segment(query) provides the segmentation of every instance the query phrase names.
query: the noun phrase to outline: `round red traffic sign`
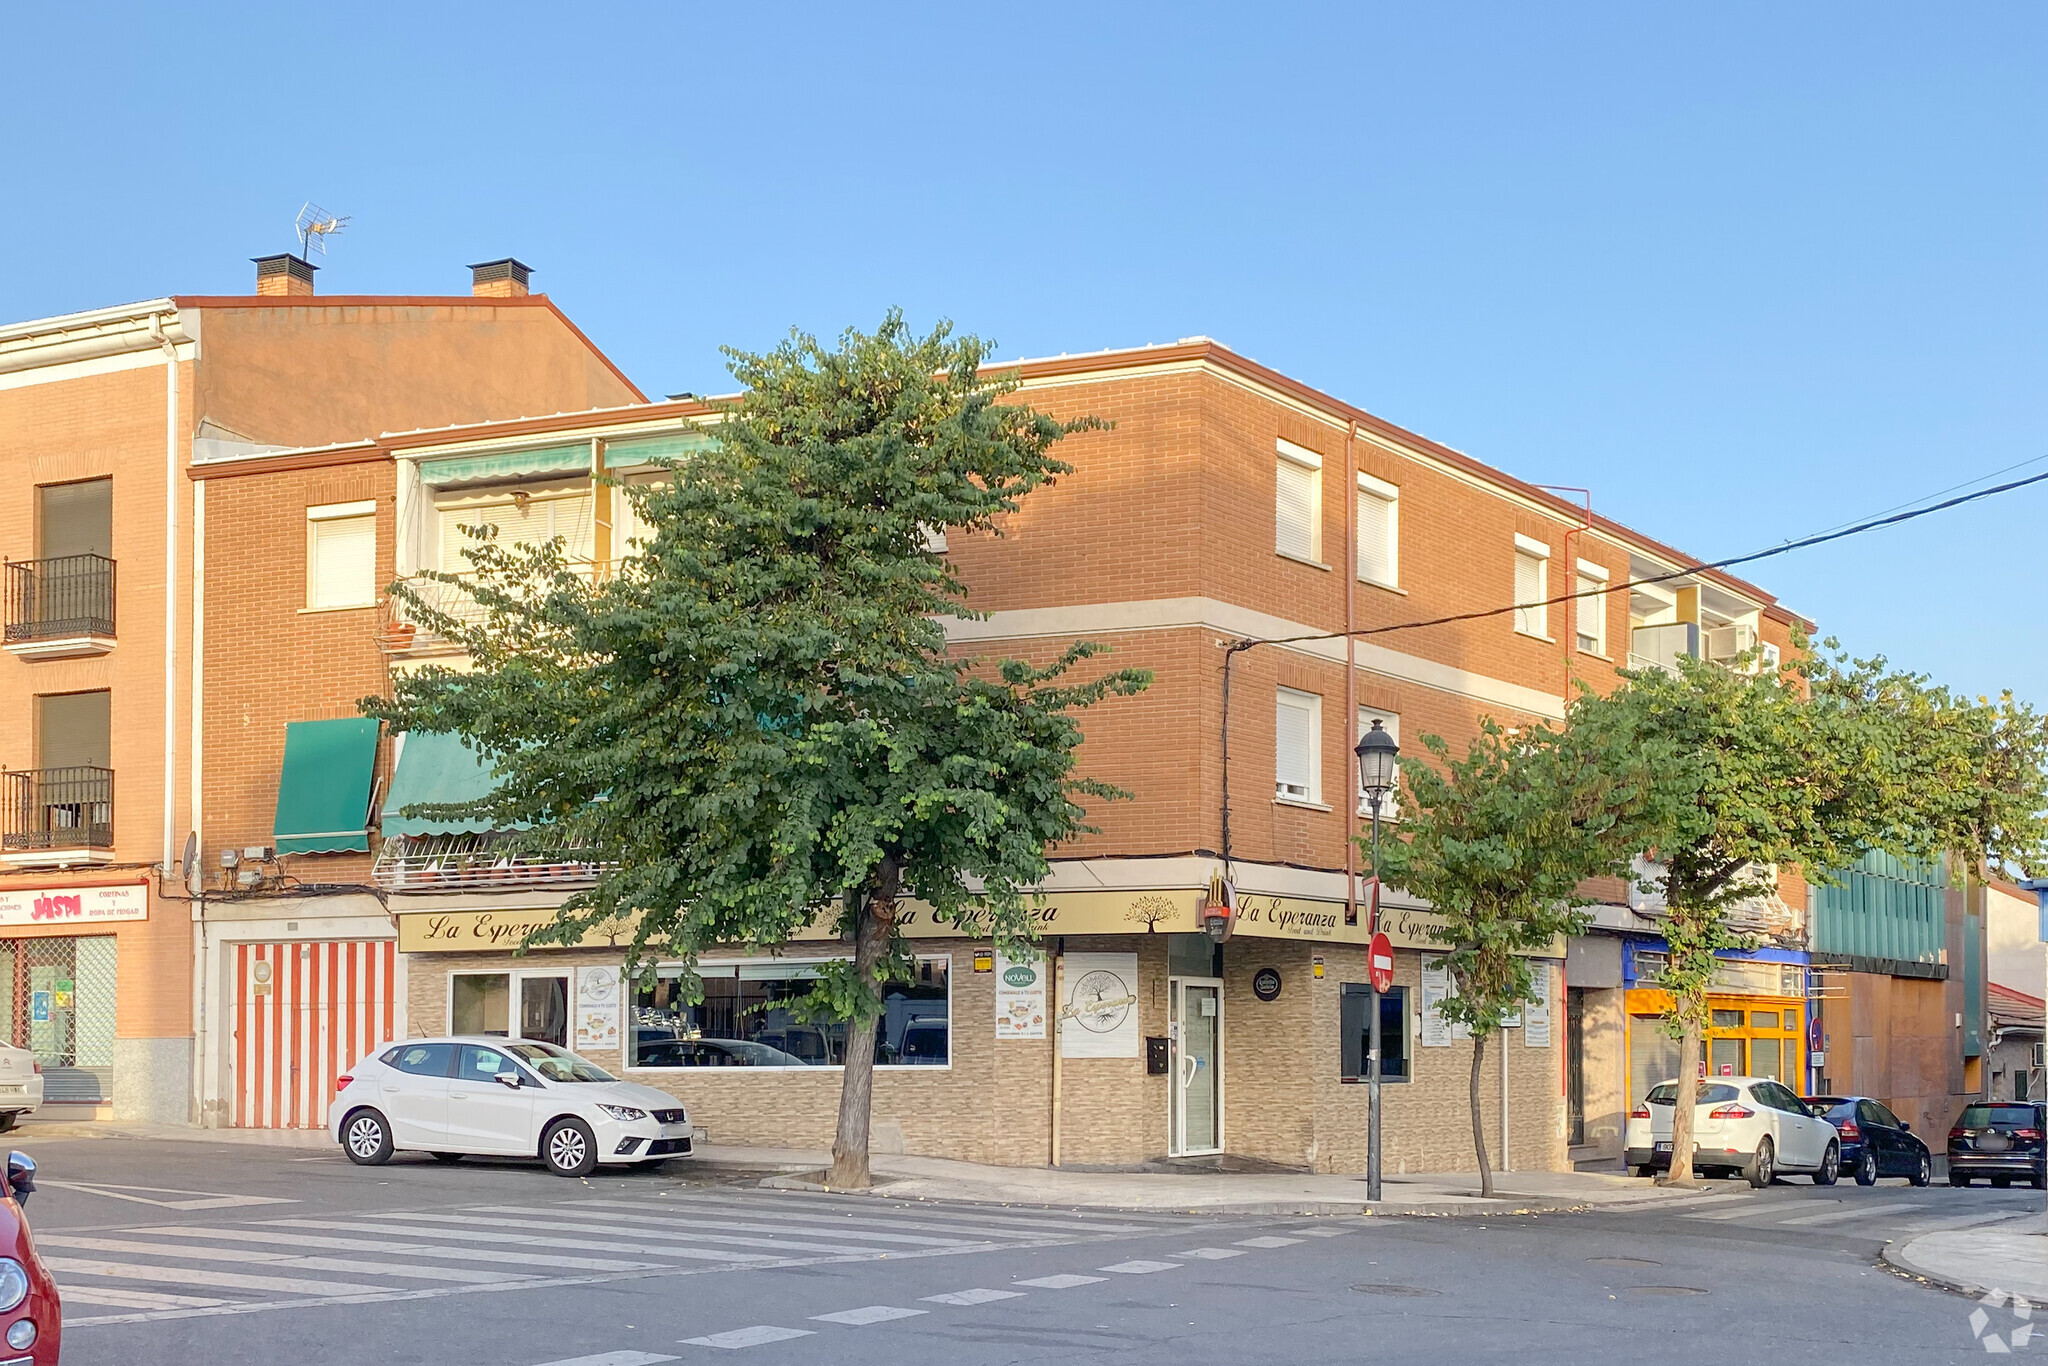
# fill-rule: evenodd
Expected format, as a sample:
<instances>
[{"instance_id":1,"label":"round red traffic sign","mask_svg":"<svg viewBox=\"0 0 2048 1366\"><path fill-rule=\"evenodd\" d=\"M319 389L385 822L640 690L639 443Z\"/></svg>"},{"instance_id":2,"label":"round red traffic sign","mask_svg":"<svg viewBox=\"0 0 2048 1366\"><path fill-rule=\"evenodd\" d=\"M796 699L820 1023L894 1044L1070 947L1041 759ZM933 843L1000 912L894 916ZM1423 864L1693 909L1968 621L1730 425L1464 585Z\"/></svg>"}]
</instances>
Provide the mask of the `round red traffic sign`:
<instances>
[{"instance_id":1,"label":"round red traffic sign","mask_svg":"<svg viewBox=\"0 0 2048 1366\"><path fill-rule=\"evenodd\" d=\"M1394 956L1391 941L1385 933L1379 932L1372 936L1368 950L1368 962L1369 980L1375 992L1384 993L1392 988L1394 976Z\"/></svg>"}]
</instances>

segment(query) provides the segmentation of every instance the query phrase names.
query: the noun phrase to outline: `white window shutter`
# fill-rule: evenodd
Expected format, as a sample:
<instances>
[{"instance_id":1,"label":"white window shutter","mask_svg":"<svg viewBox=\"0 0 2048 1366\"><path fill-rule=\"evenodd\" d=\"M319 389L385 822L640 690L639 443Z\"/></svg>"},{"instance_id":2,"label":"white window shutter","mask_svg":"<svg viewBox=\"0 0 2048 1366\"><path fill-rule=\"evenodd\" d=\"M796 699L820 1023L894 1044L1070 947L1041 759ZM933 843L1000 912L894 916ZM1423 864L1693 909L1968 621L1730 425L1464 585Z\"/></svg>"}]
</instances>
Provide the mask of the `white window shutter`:
<instances>
[{"instance_id":1,"label":"white window shutter","mask_svg":"<svg viewBox=\"0 0 2048 1366\"><path fill-rule=\"evenodd\" d=\"M1605 582L1583 574L1578 577L1577 593L1582 594L1575 600L1576 632L1596 652L1605 652Z\"/></svg>"},{"instance_id":2,"label":"white window shutter","mask_svg":"<svg viewBox=\"0 0 2048 1366\"><path fill-rule=\"evenodd\" d=\"M1304 695L1282 689L1276 704L1275 763L1276 796L1301 801L1314 800L1313 764L1314 734L1313 707Z\"/></svg>"},{"instance_id":3,"label":"white window shutter","mask_svg":"<svg viewBox=\"0 0 2048 1366\"><path fill-rule=\"evenodd\" d=\"M375 575L376 523L374 515L330 519L311 522L311 588L308 605L316 608L358 606L373 603L377 597Z\"/></svg>"},{"instance_id":4,"label":"white window shutter","mask_svg":"<svg viewBox=\"0 0 2048 1366\"><path fill-rule=\"evenodd\" d=\"M1393 556L1393 501L1362 488L1356 495L1357 577L1363 580L1391 586L1395 583Z\"/></svg>"},{"instance_id":5,"label":"white window shutter","mask_svg":"<svg viewBox=\"0 0 2048 1366\"><path fill-rule=\"evenodd\" d=\"M1277 460L1276 497L1276 551L1307 560L1315 559L1315 527L1316 487L1322 473L1285 458Z\"/></svg>"},{"instance_id":6,"label":"white window shutter","mask_svg":"<svg viewBox=\"0 0 2048 1366\"><path fill-rule=\"evenodd\" d=\"M1514 595L1517 606L1515 614L1515 630L1534 636L1547 636L1547 607L1542 603L1547 594L1545 585L1547 561L1542 557L1518 550L1515 557Z\"/></svg>"}]
</instances>

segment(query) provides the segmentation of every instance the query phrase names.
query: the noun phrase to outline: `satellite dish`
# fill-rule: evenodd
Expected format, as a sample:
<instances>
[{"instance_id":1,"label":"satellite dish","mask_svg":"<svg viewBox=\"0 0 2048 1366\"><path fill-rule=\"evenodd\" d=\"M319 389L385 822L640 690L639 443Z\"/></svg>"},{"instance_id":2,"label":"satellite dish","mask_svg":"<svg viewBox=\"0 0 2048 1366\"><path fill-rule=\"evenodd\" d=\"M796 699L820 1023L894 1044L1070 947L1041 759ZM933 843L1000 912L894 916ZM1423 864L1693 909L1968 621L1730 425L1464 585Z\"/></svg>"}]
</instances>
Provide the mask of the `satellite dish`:
<instances>
[{"instance_id":1,"label":"satellite dish","mask_svg":"<svg viewBox=\"0 0 2048 1366\"><path fill-rule=\"evenodd\" d=\"M188 893L196 898L201 894L203 887L198 864L199 844L196 831L190 832L184 846L182 860L182 869Z\"/></svg>"},{"instance_id":2,"label":"satellite dish","mask_svg":"<svg viewBox=\"0 0 2048 1366\"><path fill-rule=\"evenodd\" d=\"M301 247L301 259L307 259L311 251L316 250L325 256L327 237L343 231L351 219L346 215L334 215L308 200L302 207L295 221L295 231Z\"/></svg>"}]
</instances>

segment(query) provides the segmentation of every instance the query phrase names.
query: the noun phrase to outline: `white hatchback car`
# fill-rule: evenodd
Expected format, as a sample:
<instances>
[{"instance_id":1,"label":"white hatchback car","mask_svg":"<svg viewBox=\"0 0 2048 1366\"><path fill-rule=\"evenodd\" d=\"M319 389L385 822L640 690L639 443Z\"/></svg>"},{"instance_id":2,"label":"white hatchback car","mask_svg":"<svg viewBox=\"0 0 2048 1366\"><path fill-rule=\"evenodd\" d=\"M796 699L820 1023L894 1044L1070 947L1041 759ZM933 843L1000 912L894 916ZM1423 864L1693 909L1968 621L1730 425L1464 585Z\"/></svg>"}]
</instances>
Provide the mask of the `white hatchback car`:
<instances>
[{"instance_id":1,"label":"white hatchback car","mask_svg":"<svg viewBox=\"0 0 2048 1366\"><path fill-rule=\"evenodd\" d=\"M447 1163L466 1155L539 1156L558 1176L583 1176L599 1165L657 1161L692 1153L691 1131L684 1106L667 1092L617 1079L574 1053L548 1042L496 1037L443 1037L407 1041L381 1048L339 1079L327 1126L350 1160L360 1165L382 1165L397 1150L422 1150Z\"/></svg>"},{"instance_id":2,"label":"white hatchback car","mask_svg":"<svg viewBox=\"0 0 2048 1366\"><path fill-rule=\"evenodd\" d=\"M30 1050L0 1042L0 1132L12 1130L21 1118L41 1106L44 1099L44 1079L39 1065Z\"/></svg>"},{"instance_id":3,"label":"white hatchback car","mask_svg":"<svg viewBox=\"0 0 2048 1366\"><path fill-rule=\"evenodd\" d=\"M1722 1076L1699 1081L1694 1121L1694 1169L1702 1175L1741 1173L1754 1187L1768 1186L1776 1175L1804 1173L1817 1185L1834 1185L1840 1170L1840 1138L1831 1121L1814 1113L1795 1093L1774 1079ZM1669 1081L1654 1088L1631 1113L1625 1131L1625 1161L1641 1176L1669 1167L1677 1084Z\"/></svg>"}]
</instances>

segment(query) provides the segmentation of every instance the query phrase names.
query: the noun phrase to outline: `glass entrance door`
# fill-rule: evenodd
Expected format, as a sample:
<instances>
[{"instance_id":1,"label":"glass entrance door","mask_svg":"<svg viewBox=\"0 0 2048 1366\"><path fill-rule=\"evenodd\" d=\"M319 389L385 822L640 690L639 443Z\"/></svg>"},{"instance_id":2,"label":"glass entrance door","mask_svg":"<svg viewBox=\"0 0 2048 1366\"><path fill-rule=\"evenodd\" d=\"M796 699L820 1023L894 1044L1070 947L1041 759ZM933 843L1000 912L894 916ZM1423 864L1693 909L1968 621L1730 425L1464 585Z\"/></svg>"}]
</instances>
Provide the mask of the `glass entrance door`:
<instances>
[{"instance_id":1,"label":"glass entrance door","mask_svg":"<svg viewBox=\"0 0 2048 1366\"><path fill-rule=\"evenodd\" d=\"M516 980L519 994L518 1037L552 1043L566 1048L568 1044L568 980L567 976L522 974Z\"/></svg>"},{"instance_id":2,"label":"glass entrance door","mask_svg":"<svg viewBox=\"0 0 2048 1366\"><path fill-rule=\"evenodd\" d=\"M1174 1156L1213 1153L1222 1151L1221 1004L1222 982L1216 979L1172 978L1169 983L1170 1003L1169 1036L1170 1154Z\"/></svg>"}]
</instances>

